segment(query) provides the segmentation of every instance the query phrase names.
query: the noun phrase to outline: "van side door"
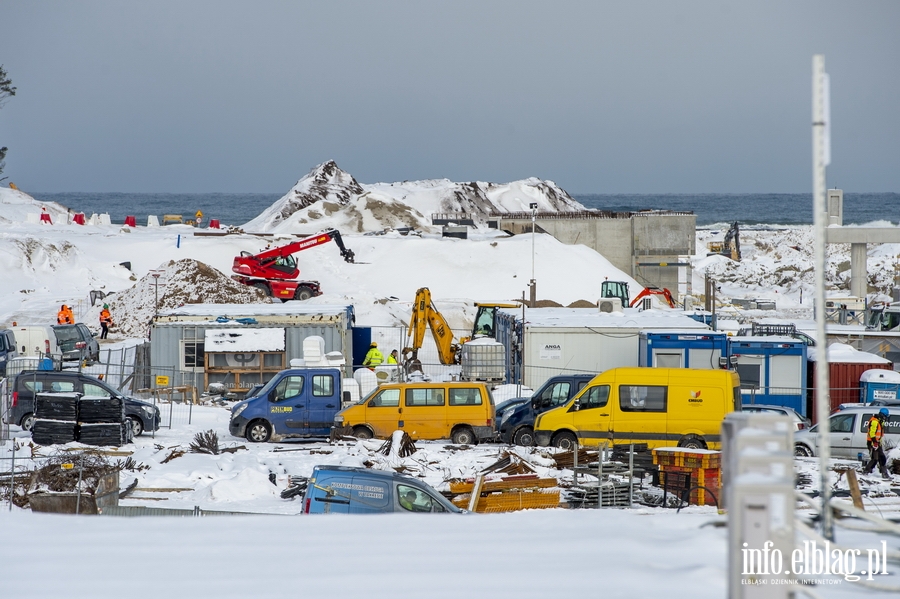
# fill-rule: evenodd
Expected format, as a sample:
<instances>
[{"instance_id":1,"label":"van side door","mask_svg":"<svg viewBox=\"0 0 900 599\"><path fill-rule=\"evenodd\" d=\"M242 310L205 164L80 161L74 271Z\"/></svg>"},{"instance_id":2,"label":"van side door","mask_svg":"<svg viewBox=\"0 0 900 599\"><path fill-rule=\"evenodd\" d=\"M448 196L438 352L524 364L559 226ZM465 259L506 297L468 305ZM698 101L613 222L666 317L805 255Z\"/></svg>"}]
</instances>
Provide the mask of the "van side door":
<instances>
[{"instance_id":1,"label":"van side door","mask_svg":"<svg viewBox=\"0 0 900 599\"><path fill-rule=\"evenodd\" d=\"M597 445L602 442L611 440L611 412L609 402L611 388L609 384L599 384L586 389L578 399L569 407L569 411L573 413L573 424L577 432L580 443L588 445Z\"/></svg>"},{"instance_id":2,"label":"van side door","mask_svg":"<svg viewBox=\"0 0 900 599\"><path fill-rule=\"evenodd\" d=\"M645 442L652 448L675 444L675 442L667 442L668 385L619 384L618 389L619 408L613 428L613 433L616 443Z\"/></svg>"},{"instance_id":3,"label":"van side door","mask_svg":"<svg viewBox=\"0 0 900 599\"><path fill-rule=\"evenodd\" d=\"M299 434L305 434L309 427L308 399L309 393L306 378L303 374L291 374L283 377L275 386L267 398L269 419L277 433L282 435Z\"/></svg>"},{"instance_id":4,"label":"van side door","mask_svg":"<svg viewBox=\"0 0 900 599\"><path fill-rule=\"evenodd\" d=\"M336 373L324 372L312 372L308 375L311 380L311 395L308 402L308 426L311 434L318 435L328 435L333 424L335 414L340 410L340 388Z\"/></svg>"},{"instance_id":5,"label":"van side door","mask_svg":"<svg viewBox=\"0 0 900 599\"><path fill-rule=\"evenodd\" d=\"M857 437L862 437L861 446L859 441L857 441L858 446L854 447L853 439L855 430L863 428L871 415L864 415L863 420L858 427L854 427L854 422L859 418L859 414L851 413L842 413L838 412L830 417L829 422L829 435L833 457L855 457L859 451L867 452L865 437L856 433Z\"/></svg>"},{"instance_id":6,"label":"van side door","mask_svg":"<svg viewBox=\"0 0 900 599\"><path fill-rule=\"evenodd\" d=\"M446 391L445 387L427 387L425 388L407 388L404 393L402 412L399 426L414 439L434 439L445 438L449 436L449 428L447 422Z\"/></svg>"}]
</instances>

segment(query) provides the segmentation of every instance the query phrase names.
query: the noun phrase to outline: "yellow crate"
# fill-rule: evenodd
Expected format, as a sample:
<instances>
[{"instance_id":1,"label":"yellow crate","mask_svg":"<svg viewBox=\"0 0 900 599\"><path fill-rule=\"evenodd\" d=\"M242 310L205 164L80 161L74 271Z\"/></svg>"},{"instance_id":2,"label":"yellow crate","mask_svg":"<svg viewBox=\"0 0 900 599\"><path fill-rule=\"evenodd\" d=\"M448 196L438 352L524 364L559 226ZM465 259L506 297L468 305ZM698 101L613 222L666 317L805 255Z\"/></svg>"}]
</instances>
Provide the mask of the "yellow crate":
<instances>
[{"instance_id":1,"label":"yellow crate","mask_svg":"<svg viewBox=\"0 0 900 599\"><path fill-rule=\"evenodd\" d=\"M480 498L474 512L481 513L492 513L518 511L523 509L558 508L560 494L558 490L553 491L511 491L490 494ZM452 503L458 507L468 509L470 495L461 495L452 499Z\"/></svg>"}]
</instances>

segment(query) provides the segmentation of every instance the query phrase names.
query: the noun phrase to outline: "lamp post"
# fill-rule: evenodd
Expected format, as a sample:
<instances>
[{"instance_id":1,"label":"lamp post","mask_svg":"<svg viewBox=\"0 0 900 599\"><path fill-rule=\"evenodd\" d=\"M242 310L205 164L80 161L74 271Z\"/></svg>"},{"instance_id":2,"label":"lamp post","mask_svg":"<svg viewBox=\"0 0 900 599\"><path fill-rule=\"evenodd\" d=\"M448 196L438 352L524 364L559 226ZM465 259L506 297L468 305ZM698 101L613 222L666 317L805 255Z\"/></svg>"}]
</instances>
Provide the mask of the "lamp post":
<instances>
[{"instance_id":1,"label":"lamp post","mask_svg":"<svg viewBox=\"0 0 900 599\"><path fill-rule=\"evenodd\" d=\"M530 203L530 207L532 214L532 276L529 284L530 290L530 307L535 307L536 301L536 290L535 267L535 239L536 215L538 204L536 203Z\"/></svg>"}]
</instances>

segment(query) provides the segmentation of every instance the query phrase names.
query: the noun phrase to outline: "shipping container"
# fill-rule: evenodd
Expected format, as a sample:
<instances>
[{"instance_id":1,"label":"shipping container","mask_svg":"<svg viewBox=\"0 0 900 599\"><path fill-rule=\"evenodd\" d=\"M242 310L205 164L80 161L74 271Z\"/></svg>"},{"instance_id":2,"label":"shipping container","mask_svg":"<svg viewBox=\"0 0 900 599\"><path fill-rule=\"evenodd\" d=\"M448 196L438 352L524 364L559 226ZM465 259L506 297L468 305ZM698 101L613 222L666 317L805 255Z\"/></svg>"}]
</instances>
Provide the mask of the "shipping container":
<instances>
[{"instance_id":1,"label":"shipping container","mask_svg":"<svg viewBox=\"0 0 900 599\"><path fill-rule=\"evenodd\" d=\"M830 411L834 411L843 403L854 403L859 402L860 394L860 380L863 373L872 369L893 370L893 362L871 353L861 352L848 345L840 343L834 343L828 346ZM816 399L816 348L810 348L809 354L808 385L809 390L807 405L809 417L816 423L815 403Z\"/></svg>"},{"instance_id":2,"label":"shipping container","mask_svg":"<svg viewBox=\"0 0 900 599\"><path fill-rule=\"evenodd\" d=\"M639 342L639 367L691 368L716 369L725 367L728 355L727 333L714 331L678 330L676 331L641 331Z\"/></svg>"},{"instance_id":3,"label":"shipping container","mask_svg":"<svg viewBox=\"0 0 900 599\"><path fill-rule=\"evenodd\" d=\"M807 345L802 341L792 337L772 336L735 336L728 338L728 348L729 356L736 361L735 367L741 379L741 394L743 404L759 404L785 406L791 408L803 416L807 415L806 397L807 383Z\"/></svg>"},{"instance_id":4,"label":"shipping container","mask_svg":"<svg viewBox=\"0 0 900 599\"><path fill-rule=\"evenodd\" d=\"M563 374L596 373L616 367L639 365L640 332L648 330L657 331L705 332L710 330L706 325L691 318L680 310L642 310L627 308L612 312L601 312L596 308L526 308L523 315L522 309L498 309L496 339L505 346L506 381L510 384L520 383L536 390L550 377Z\"/></svg>"}]
</instances>

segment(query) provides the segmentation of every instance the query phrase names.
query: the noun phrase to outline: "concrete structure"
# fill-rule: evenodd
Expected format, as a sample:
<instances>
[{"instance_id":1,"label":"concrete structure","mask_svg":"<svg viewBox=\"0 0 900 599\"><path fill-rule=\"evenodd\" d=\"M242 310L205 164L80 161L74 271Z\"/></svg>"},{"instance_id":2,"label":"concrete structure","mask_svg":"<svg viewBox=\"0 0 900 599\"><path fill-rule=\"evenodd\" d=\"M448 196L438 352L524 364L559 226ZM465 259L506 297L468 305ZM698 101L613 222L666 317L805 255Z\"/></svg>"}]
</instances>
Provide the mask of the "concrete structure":
<instances>
[{"instance_id":1,"label":"concrete structure","mask_svg":"<svg viewBox=\"0 0 900 599\"><path fill-rule=\"evenodd\" d=\"M900 228L895 227L885 228L876 228L849 226L842 226L842 215L843 191L838 189L827 190L828 227L826 231L826 243L849 243L851 247L851 267L850 294L859 297L865 297L868 291L867 282L867 243L900 243Z\"/></svg>"},{"instance_id":2,"label":"concrete structure","mask_svg":"<svg viewBox=\"0 0 900 599\"><path fill-rule=\"evenodd\" d=\"M164 387L192 386L202 390L215 381L234 391L245 391L254 384L266 382L281 370L287 368L291 359L303 357L303 342L309 336L321 336L324 340L324 352L341 352L345 358L344 378L352 376L353 341L352 326L354 315L353 306L307 305L292 302L284 304L197 304L162 312L150 322L151 353L151 384L159 376L169 377L165 385L157 382L155 386Z\"/></svg>"},{"instance_id":3,"label":"concrete structure","mask_svg":"<svg viewBox=\"0 0 900 599\"><path fill-rule=\"evenodd\" d=\"M564 244L581 244L592 248L609 260L612 264L646 286L666 287L677 297L691 292L691 270L689 257L695 253L696 214L685 212L650 210L637 212L619 212L599 211L536 213L536 232L551 234ZM532 229L531 212L493 214L490 218L490 225L516 234L530 233Z\"/></svg>"}]
</instances>

